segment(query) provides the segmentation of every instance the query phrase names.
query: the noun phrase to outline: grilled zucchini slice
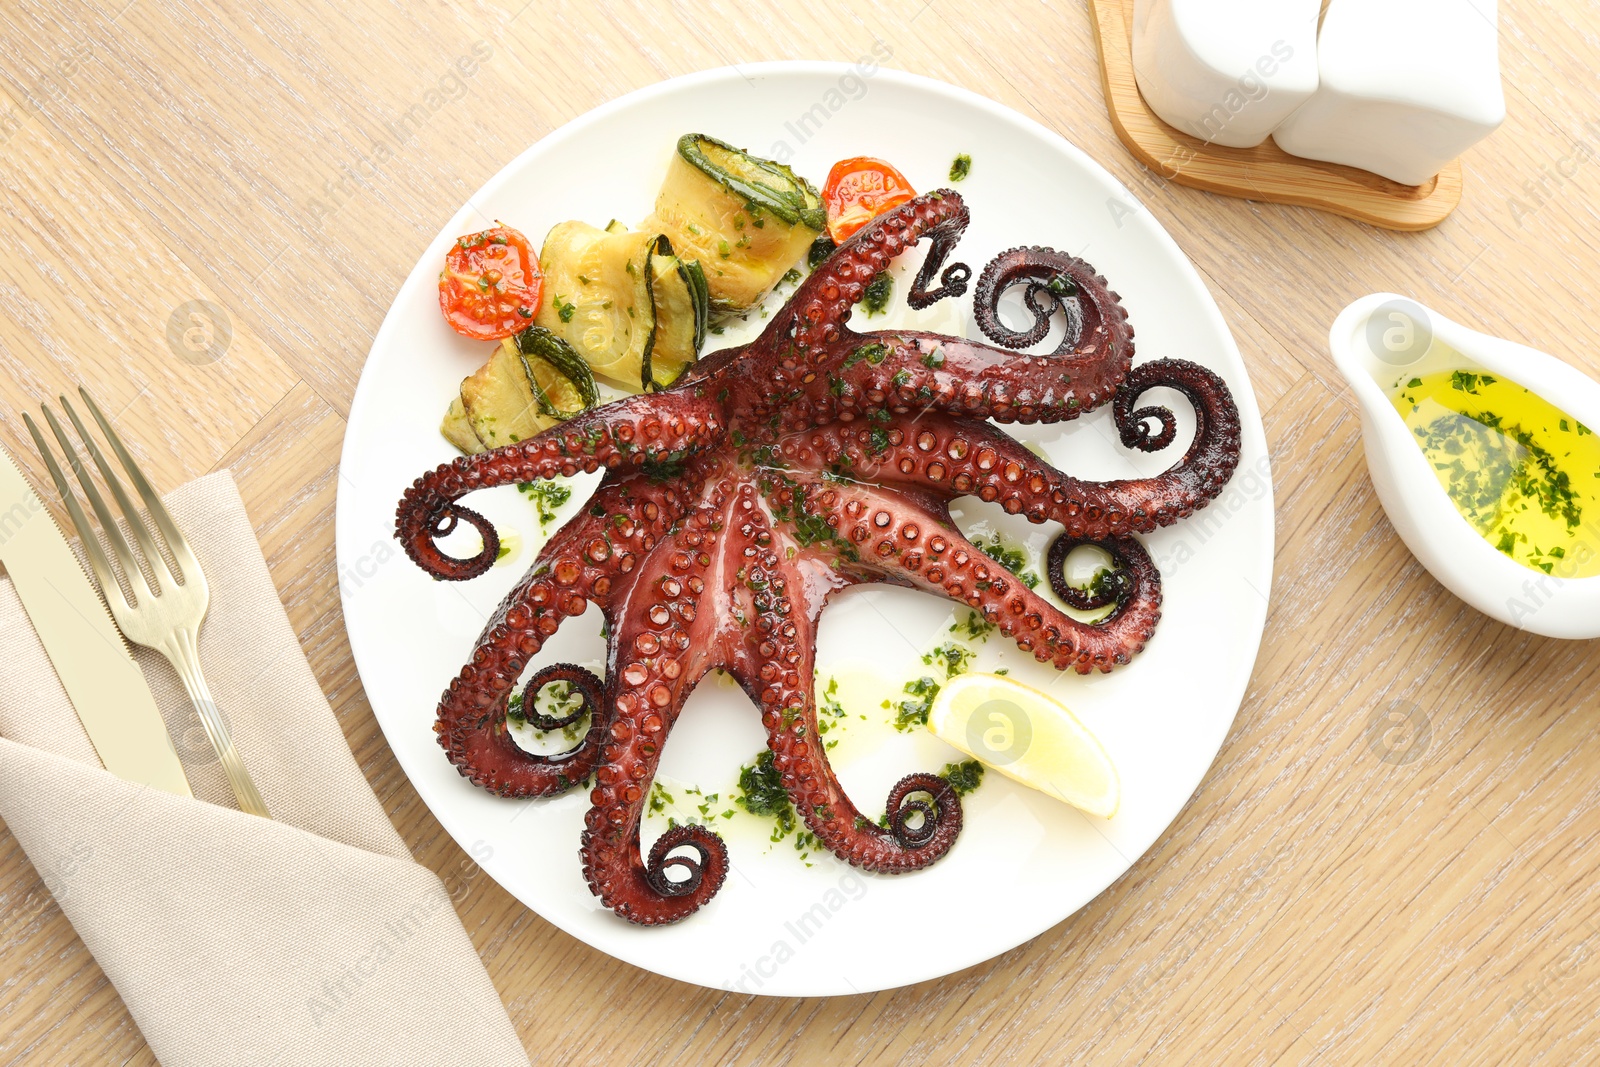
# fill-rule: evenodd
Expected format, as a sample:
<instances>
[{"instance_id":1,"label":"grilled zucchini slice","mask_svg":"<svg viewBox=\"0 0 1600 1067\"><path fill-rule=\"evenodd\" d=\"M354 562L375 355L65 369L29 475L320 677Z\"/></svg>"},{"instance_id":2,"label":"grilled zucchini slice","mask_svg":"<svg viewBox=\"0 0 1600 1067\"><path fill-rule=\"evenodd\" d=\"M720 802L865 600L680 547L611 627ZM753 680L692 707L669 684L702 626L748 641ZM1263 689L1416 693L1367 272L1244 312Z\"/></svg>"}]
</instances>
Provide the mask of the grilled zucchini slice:
<instances>
[{"instance_id":1,"label":"grilled zucchini slice","mask_svg":"<svg viewBox=\"0 0 1600 1067\"><path fill-rule=\"evenodd\" d=\"M704 275L698 262L684 260L672 254L670 241L663 235L651 260L653 274L652 291L656 320L656 334L648 369L641 367L641 385L645 378L654 383L644 388L665 387L678 377L686 367L696 359L703 344L709 323L708 295Z\"/></svg>"},{"instance_id":2,"label":"grilled zucchini slice","mask_svg":"<svg viewBox=\"0 0 1600 1067\"><path fill-rule=\"evenodd\" d=\"M631 231L614 219L604 230L576 221L561 223L549 232L540 256L548 299L535 322L567 341L597 374L632 392L665 387L698 357L709 323L708 292L700 266L675 255L670 240L658 232Z\"/></svg>"},{"instance_id":3,"label":"grilled zucchini slice","mask_svg":"<svg viewBox=\"0 0 1600 1067\"><path fill-rule=\"evenodd\" d=\"M656 201L654 214L642 228L666 233L681 259L698 261L703 269L712 313L720 316L752 309L801 258L825 226L825 213L817 190L787 167L699 133L682 136Z\"/></svg>"},{"instance_id":4,"label":"grilled zucchini slice","mask_svg":"<svg viewBox=\"0 0 1600 1067\"><path fill-rule=\"evenodd\" d=\"M641 388L642 368L652 353L655 331L655 312L652 291L654 276L650 260L660 236L653 233L602 230L577 220L558 224L547 236L540 257L548 300L542 305L535 322L568 342L597 374L633 391Z\"/></svg>"},{"instance_id":5,"label":"grilled zucchini slice","mask_svg":"<svg viewBox=\"0 0 1600 1067\"><path fill-rule=\"evenodd\" d=\"M484 366L464 380L440 427L444 437L466 453L477 453L525 439L596 404L598 391L586 364L563 341L535 326L501 342Z\"/></svg>"},{"instance_id":6,"label":"grilled zucchini slice","mask_svg":"<svg viewBox=\"0 0 1600 1067\"><path fill-rule=\"evenodd\" d=\"M444 438L464 453L474 454L485 450L483 443L476 435L459 392L452 400L440 428Z\"/></svg>"}]
</instances>

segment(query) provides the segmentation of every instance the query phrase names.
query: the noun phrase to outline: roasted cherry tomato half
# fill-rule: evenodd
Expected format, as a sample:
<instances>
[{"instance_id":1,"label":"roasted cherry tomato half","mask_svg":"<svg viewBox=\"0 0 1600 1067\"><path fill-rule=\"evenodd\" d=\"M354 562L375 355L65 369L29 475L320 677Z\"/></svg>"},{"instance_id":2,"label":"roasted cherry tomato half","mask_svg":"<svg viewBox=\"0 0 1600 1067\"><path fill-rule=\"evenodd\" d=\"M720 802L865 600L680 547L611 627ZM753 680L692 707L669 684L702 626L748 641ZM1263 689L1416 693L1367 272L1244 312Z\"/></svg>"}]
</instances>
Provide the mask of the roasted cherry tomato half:
<instances>
[{"instance_id":1,"label":"roasted cherry tomato half","mask_svg":"<svg viewBox=\"0 0 1600 1067\"><path fill-rule=\"evenodd\" d=\"M881 160L869 157L858 157L837 162L830 171L823 193L829 234L835 243L842 243L877 216L910 200L916 195L910 183L895 167Z\"/></svg>"},{"instance_id":2,"label":"roasted cherry tomato half","mask_svg":"<svg viewBox=\"0 0 1600 1067\"><path fill-rule=\"evenodd\" d=\"M542 300L543 275L525 236L510 227L501 226L459 238L446 255L446 266L439 279L440 308L450 326L466 337L483 340L507 338L531 325Z\"/></svg>"}]
</instances>

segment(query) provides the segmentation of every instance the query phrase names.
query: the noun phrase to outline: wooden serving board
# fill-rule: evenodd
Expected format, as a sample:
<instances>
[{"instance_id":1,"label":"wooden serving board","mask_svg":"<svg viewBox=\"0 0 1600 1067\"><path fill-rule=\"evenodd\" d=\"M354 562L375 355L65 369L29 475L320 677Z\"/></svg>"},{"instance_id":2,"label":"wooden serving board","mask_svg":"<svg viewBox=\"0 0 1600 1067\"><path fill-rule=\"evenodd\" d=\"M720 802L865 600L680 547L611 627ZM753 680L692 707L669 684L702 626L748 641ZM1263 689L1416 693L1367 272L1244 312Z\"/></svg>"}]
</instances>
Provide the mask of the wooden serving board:
<instances>
[{"instance_id":1,"label":"wooden serving board","mask_svg":"<svg viewBox=\"0 0 1600 1067\"><path fill-rule=\"evenodd\" d=\"M1131 48L1134 0L1088 0L1096 26L1105 98L1112 124L1120 140L1141 163L1171 181L1207 191L1254 200L1313 207L1388 229L1414 231L1435 227L1458 206L1463 188L1460 160L1450 162L1431 182L1413 188L1353 167L1302 159L1284 152L1269 138L1256 148L1238 149L1210 144L1176 130L1151 111L1136 87Z\"/></svg>"}]
</instances>

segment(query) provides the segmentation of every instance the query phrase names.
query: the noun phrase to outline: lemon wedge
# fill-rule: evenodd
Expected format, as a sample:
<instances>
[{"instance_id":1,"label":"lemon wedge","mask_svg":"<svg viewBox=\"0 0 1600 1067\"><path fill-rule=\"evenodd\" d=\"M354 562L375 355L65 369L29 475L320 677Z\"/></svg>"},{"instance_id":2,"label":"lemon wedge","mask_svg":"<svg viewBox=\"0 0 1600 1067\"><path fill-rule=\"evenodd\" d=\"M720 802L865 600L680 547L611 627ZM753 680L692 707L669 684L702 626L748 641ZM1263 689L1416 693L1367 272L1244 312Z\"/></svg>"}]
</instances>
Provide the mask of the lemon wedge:
<instances>
[{"instance_id":1,"label":"lemon wedge","mask_svg":"<svg viewBox=\"0 0 1600 1067\"><path fill-rule=\"evenodd\" d=\"M930 710L928 727L937 737L1012 779L1057 798L1092 815L1110 819L1120 804L1120 782L1116 769L1103 746L1068 708L1044 693L1001 675L974 673L957 676L944 684Z\"/></svg>"}]
</instances>

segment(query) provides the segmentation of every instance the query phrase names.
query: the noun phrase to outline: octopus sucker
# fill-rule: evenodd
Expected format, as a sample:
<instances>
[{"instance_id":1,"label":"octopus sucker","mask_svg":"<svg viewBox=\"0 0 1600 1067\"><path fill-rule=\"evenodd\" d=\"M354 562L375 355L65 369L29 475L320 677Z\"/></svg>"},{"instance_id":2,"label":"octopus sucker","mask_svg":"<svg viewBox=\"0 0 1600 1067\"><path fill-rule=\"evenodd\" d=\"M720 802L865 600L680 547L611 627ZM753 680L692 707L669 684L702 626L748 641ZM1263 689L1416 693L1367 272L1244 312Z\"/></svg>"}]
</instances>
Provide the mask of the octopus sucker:
<instances>
[{"instance_id":1,"label":"octopus sucker","mask_svg":"<svg viewBox=\"0 0 1600 1067\"><path fill-rule=\"evenodd\" d=\"M867 280L921 239L933 245L907 297L917 307L964 295L973 277L965 264L948 262L969 218L960 195L941 189L880 215L815 268L753 342L708 355L668 388L599 407L514 445L447 463L416 480L397 507L396 533L410 558L436 578L464 581L486 571L499 546L491 523L458 501L477 488L603 470L595 496L553 536L486 626L468 663L443 695L436 728L449 760L474 782L503 796L546 796L592 781L580 855L589 888L623 919L648 926L681 920L717 894L730 866L723 840L702 825L675 826L644 852L640 829L664 744L696 683L714 668L727 671L755 704L784 787L808 828L835 857L866 870L898 874L927 866L946 854L964 825L959 797L939 774L913 771L893 787L880 810L859 808L841 786L819 737L814 676L817 626L829 596L863 582L909 586L969 607L1042 662L1083 673L1126 665L1150 640L1161 617L1161 576L1137 536L1191 515L1222 491L1240 459L1240 419L1226 383L1197 363L1163 359L1134 366L1133 330L1118 297L1088 262L1044 247L1014 247L989 262L975 283L974 316L986 341L904 330L857 332L847 322ZM1175 443L1176 416L1141 399L1158 386L1177 390L1195 410L1196 433L1181 458L1156 477L1111 481L1079 480L1049 465L989 422L1058 423L1107 405L1125 447L1152 452ZM526 667L564 620L594 604L605 614L608 637L604 679L567 664L544 668L526 681L525 713L541 685L566 680L584 700L561 724L591 719L586 735L570 752L544 757L522 751L506 728L507 705ZM1059 530L1046 560L1054 601L1017 580L957 530L949 505L970 495ZM1114 565L1090 591L1066 584L1065 554L1083 542L1101 546ZM484 550L467 559L449 557L437 542L464 522L482 535ZM1000 297L1018 285L1033 323L1018 331L998 321ZM1018 352L1041 341L1064 318L1062 341L1048 354ZM1059 606L1104 613L1086 623Z\"/></svg>"}]
</instances>

